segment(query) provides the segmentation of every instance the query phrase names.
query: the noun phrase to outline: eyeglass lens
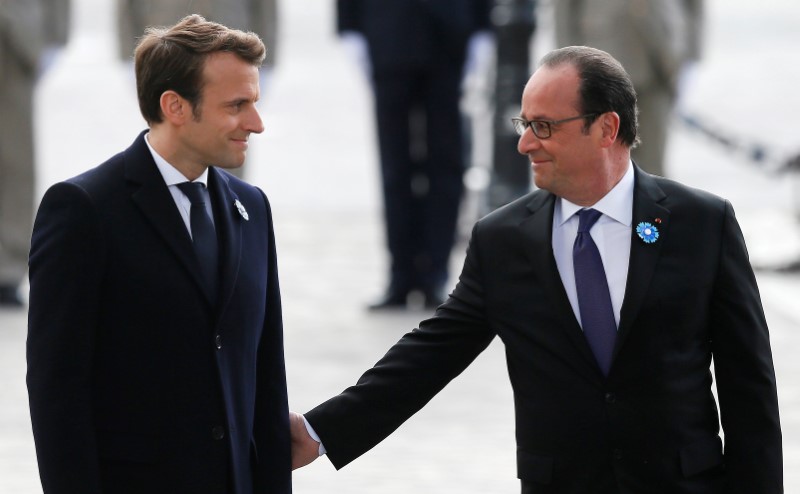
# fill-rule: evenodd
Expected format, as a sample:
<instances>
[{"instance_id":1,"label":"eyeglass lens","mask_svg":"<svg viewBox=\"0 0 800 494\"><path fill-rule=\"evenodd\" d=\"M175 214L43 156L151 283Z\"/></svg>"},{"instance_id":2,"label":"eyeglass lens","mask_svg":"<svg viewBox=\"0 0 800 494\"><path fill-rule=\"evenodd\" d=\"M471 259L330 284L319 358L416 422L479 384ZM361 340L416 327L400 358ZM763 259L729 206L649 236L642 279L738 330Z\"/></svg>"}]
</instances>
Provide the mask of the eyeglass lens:
<instances>
[{"instance_id":1,"label":"eyeglass lens","mask_svg":"<svg viewBox=\"0 0 800 494\"><path fill-rule=\"evenodd\" d=\"M528 121L521 119L513 119L514 128L518 135L522 136L529 125L537 138L546 138L550 136L550 123L545 121Z\"/></svg>"}]
</instances>

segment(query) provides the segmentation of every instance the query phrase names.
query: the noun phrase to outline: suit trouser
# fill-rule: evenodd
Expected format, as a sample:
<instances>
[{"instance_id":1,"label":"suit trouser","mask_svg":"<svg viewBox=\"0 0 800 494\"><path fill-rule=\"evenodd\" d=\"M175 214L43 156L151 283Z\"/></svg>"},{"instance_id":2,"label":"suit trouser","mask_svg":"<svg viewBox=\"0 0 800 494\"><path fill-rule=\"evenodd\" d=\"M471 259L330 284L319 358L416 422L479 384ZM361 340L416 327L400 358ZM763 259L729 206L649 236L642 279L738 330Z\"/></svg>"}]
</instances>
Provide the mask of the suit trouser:
<instances>
[{"instance_id":1,"label":"suit trouser","mask_svg":"<svg viewBox=\"0 0 800 494\"><path fill-rule=\"evenodd\" d=\"M0 285L18 285L25 276L34 212L34 182L35 176L33 106L35 75L26 70L11 53L8 46L0 46L0 120ZM4 43L0 37L0 45Z\"/></svg>"},{"instance_id":2,"label":"suit trouser","mask_svg":"<svg viewBox=\"0 0 800 494\"><path fill-rule=\"evenodd\" d=\"M460 108L461 65L440 65L422 70L379 72L374 75L374 87L387 239L391 259L390 282L393 289L403 291L412 289L437 290L442 288L448 277L448 261L454 241L460 203L463 191L464 153Z\"/></svg>"}]
</instances>

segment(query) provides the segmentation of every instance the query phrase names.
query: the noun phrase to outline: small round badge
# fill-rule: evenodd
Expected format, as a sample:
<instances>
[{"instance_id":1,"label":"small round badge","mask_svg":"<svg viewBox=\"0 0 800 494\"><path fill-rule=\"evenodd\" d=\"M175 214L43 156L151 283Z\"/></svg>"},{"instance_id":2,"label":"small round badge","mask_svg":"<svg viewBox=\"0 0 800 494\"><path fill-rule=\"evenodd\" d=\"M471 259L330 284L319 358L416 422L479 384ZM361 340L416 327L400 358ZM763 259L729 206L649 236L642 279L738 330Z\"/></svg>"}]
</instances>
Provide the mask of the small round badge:
<instances>
[{"instance_id":1,"label":"small round badge","mask_svg":"<svg viewBox=\"0 0 800 494\"><path fill-rule=\"evenodd\" d=\"M640 222L636 228L636 232L640 239L644 242L648 244L654 243L659 237L659 231L657 227L648 222Z\"/></svg>"}]
</instances>

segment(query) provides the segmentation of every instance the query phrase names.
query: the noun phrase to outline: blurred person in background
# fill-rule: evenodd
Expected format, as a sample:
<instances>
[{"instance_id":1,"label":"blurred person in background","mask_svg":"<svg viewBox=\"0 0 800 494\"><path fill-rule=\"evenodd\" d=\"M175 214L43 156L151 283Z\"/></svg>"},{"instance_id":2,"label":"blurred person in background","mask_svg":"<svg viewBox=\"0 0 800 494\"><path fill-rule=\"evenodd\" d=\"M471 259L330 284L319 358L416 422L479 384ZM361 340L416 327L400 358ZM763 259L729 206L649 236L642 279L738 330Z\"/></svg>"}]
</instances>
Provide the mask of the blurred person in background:
<instances>
[{"instance_id":1,"label":"blurred person in background","mask_svg":"<svg viewBox=\"0 0 800 494\"><path fill-rule=\"evenodd\" d=\"M460 203L463 195L466 145L462 115L459 108L462 79L469 48L484 39L488 31L491 0L337 0L337 29L345 44L355 55L368 75L373 89L384 207L386 239L389 253L388 286L382 296L370 305L369 309L406 308L411 293L421 294L425 307L435 307L444 300L450 255L455 239Z\"/></svg>"},{"instance_id":2,"label":"blurred person in background","mask_svg":"<svg viewBox=\"0 0 800 494\"><path fill-rule=\"evenodd\" d=\"M256 105L259 98L258 69L266 53L259 36L227 28L194 15L169 28L148 29L134 53L140 109L149 127L125 150L83 174L52 186L44 195L35 222L30 255L30 303L27 354L30 410L43 493L178 494L287 494L291 492L289 428L280 295L271 208L263 192L226 172L243 164L251 135L264 131Z\"/></svg>"},{"instance_id":3,"label":"blurred person in background","mask_svg":"<svg viewBox=\"0 0 800 494\"><path fill-rule=\"evenodd\" d=\"M188 14L198 14L209 20L238 30L256 32L268 48L264 63L260 69L260 88L263 94L267 92L271 73L275 65L278 33L278 0L117 0L117 18L119 49L119 54L122 60L131 60L138 38L148 26L171 26ZM229 170L241 179L244 175L245 167Z\"/></svg>"},{"instance_id":4,"label":"blurred person in background","mask_svg":"<svg viewBox=\"0 0 800 494\"><path fill-rule=\"evenodd\" d=\"M703 21L703 0L607 0L600 2L584 0L555 0L554 5L556 46L584 45L595 47L608 52L622 63L632 78L638 97L641 144L632 150L632 156L637 165L649 173L664 176L667 142L672 113L679 89L684 89L680 82L700 57Z\"/></svg>"},{"instance_id":5,"label":"blurred person in background","mask_svg":"<svg viewBox=\"0 0 800 494\"><path fill-rule=\"evenodd\" d=\"M24 301L19 289L27 271L28 255L34 212L35 177L34 92L36 83L56 60L59 51L67 42L69 28L70 0L0 0L0 307L23 307Z\"/></svg>"}]
</instances>

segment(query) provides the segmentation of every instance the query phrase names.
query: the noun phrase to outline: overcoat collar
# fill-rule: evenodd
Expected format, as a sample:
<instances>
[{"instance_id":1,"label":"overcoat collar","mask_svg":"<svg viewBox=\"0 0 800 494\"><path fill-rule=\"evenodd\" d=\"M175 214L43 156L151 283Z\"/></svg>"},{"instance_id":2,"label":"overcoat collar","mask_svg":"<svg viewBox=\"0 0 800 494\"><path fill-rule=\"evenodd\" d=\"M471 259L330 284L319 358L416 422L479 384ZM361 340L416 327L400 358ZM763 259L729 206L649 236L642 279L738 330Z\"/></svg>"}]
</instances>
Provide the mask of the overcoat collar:
<instances>
[{"instance_id":1,"label":"overcoat collar","mask_svg":"<svg viewBox=\"0 0 800 494\"><path fill-rule=\"evenodd\" d=\"M204 294L207 302L213 307L219 302L224 306L229 302L238 274L241 252L241 238L242 218L234 208L234 203L238 198L230 188L228 176L210 166L208 185L215 213L215 223L220 244L221 287L219 301L211 301L200 275L200 269L191 244L191 238L169 191L144 141L145 130L124 153L125 177L130 187L131 198L157 233L197 285Z\"/></svg>"}]
</instances>

